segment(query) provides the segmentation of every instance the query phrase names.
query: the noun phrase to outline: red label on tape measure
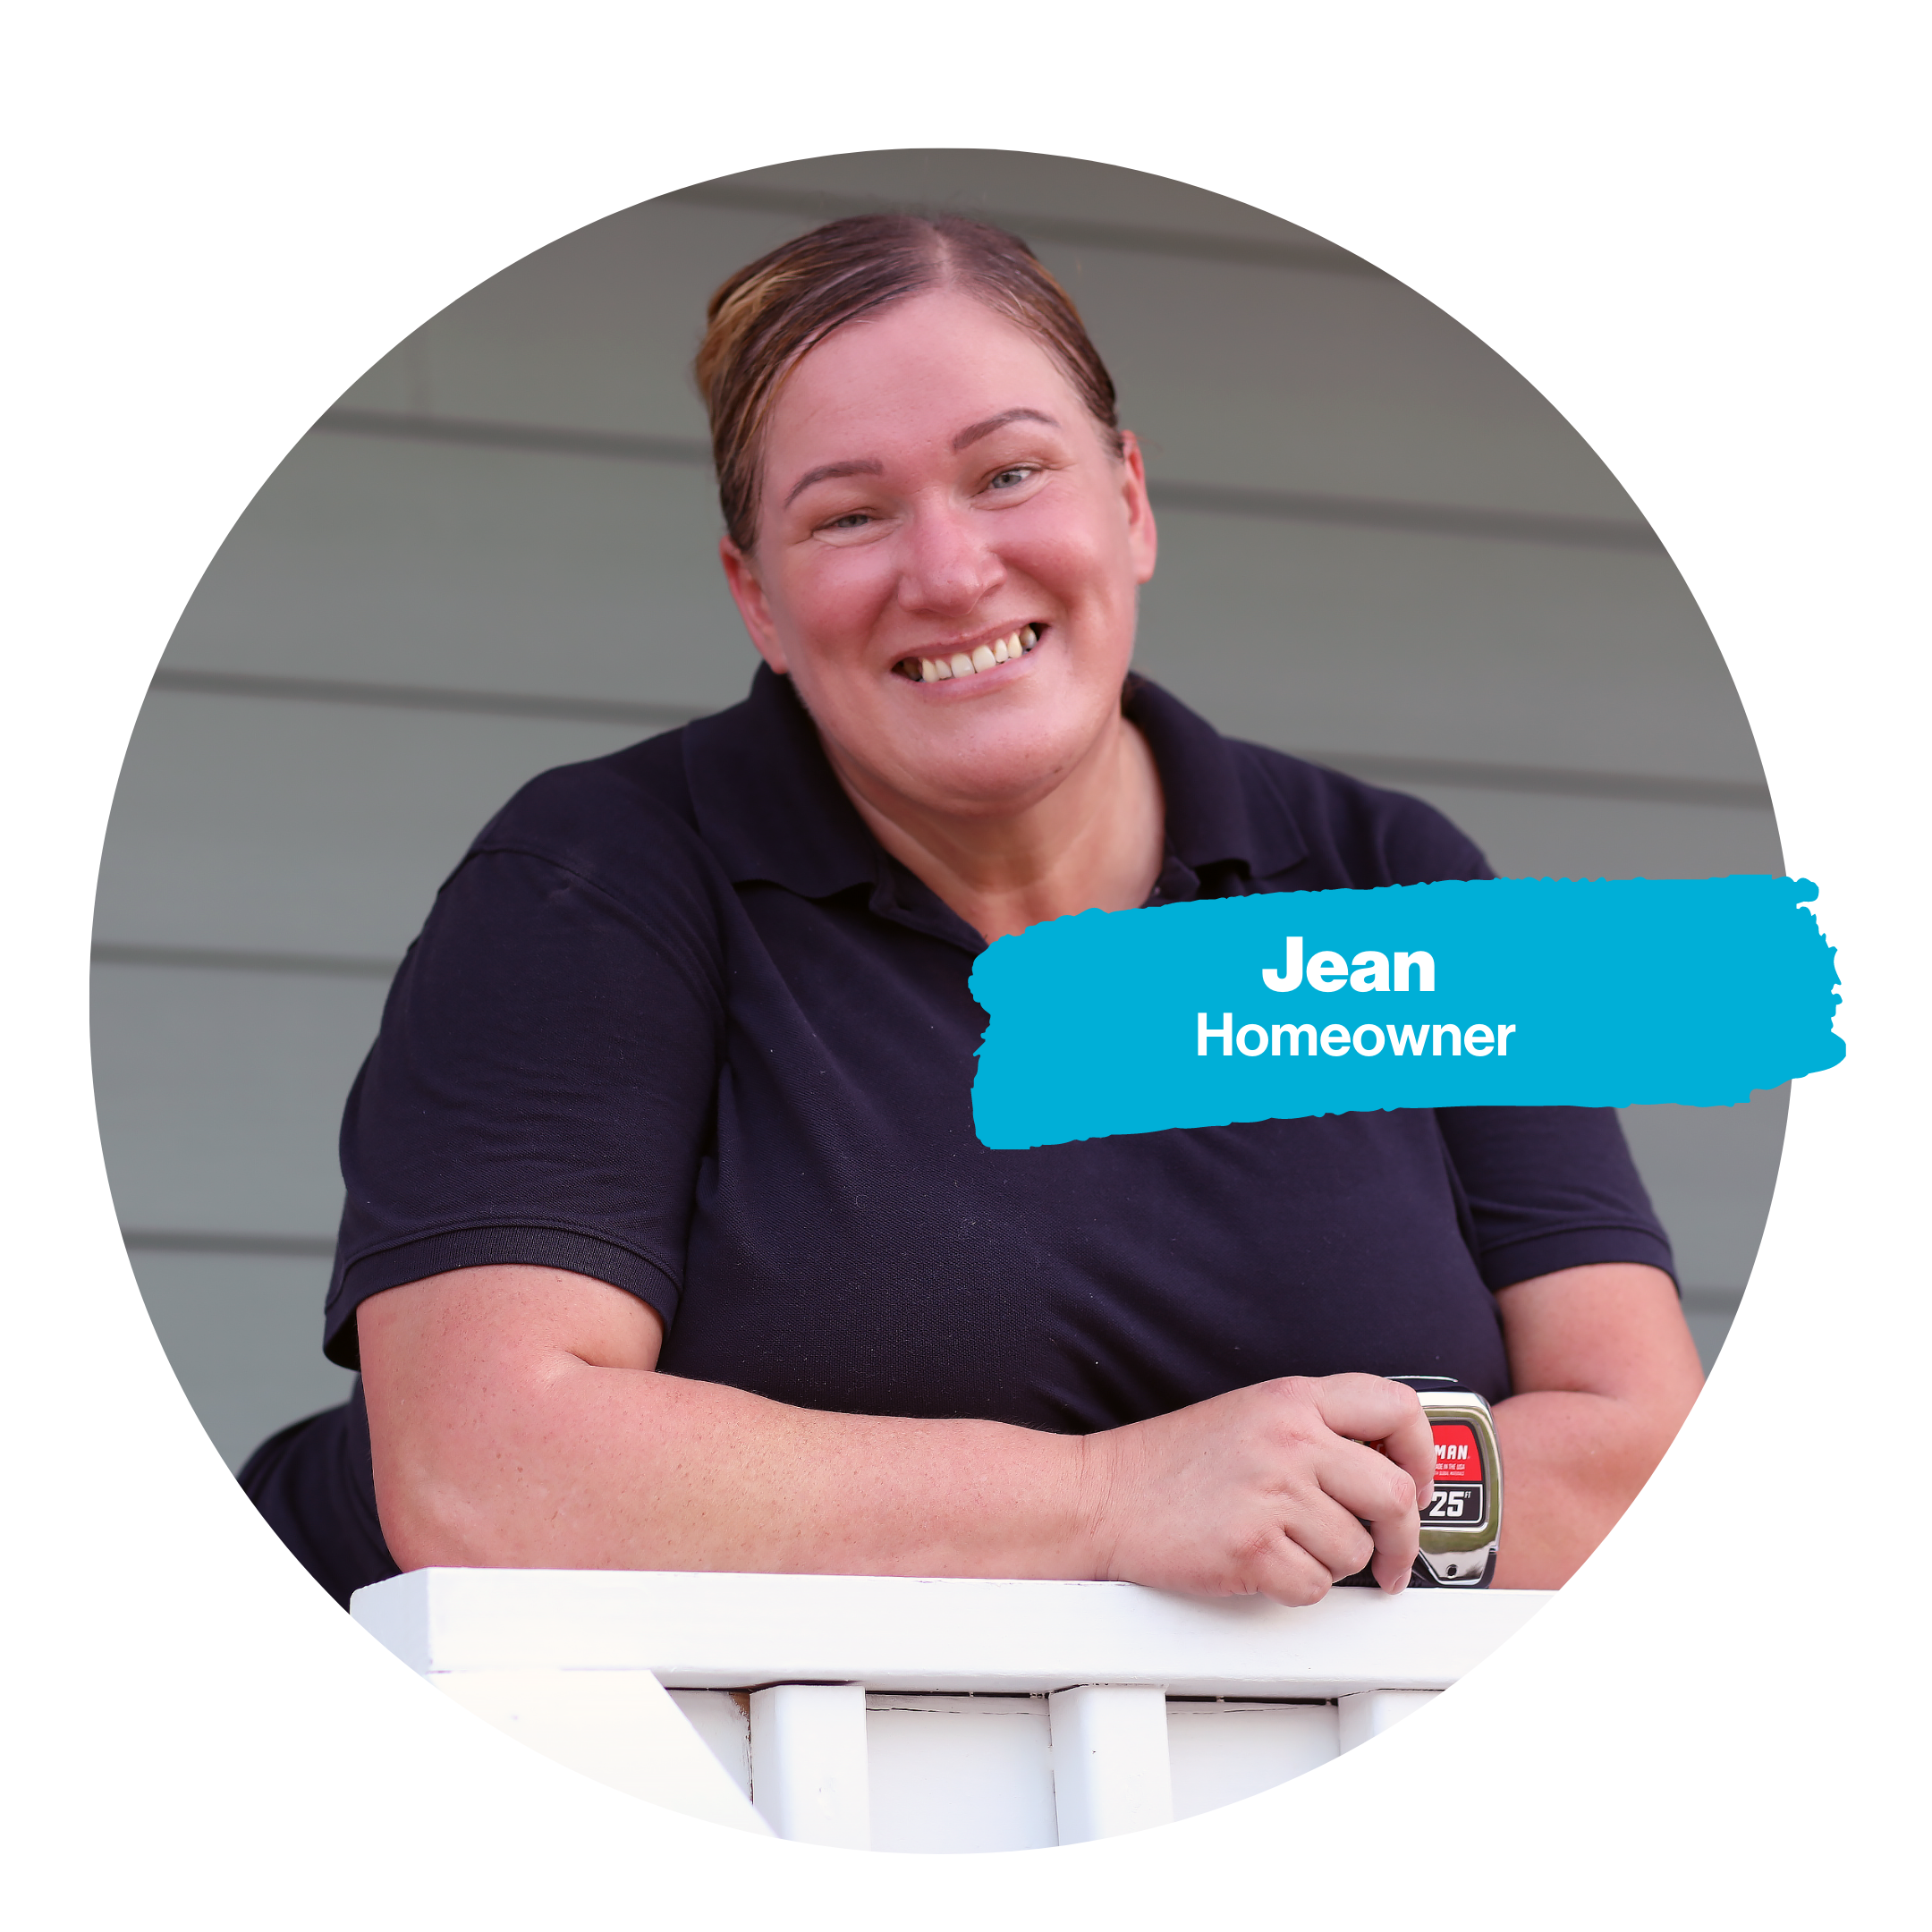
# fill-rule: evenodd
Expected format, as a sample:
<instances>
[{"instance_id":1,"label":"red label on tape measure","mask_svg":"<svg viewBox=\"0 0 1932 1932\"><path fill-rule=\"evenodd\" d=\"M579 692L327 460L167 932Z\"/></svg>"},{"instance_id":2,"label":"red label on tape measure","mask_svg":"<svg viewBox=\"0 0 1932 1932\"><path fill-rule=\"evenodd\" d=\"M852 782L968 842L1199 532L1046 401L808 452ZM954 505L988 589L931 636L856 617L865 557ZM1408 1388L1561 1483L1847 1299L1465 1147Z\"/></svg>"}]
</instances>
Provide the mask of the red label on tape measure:
<instances>
[{"instance_id":1,"label":"red label on tape measure","mask_svg":"<svg viewBox=\"0 0 1932 1932\"><path fill-rule=\"evenodd\" d=\"M1473 1429L1466 1423L1436 1421L1433 1426L1436 1455L1435 1479L1439 1483L1452 1481L1481 1482L1484 1479L1480 1447Z\"/></svg>"}]
</instances>

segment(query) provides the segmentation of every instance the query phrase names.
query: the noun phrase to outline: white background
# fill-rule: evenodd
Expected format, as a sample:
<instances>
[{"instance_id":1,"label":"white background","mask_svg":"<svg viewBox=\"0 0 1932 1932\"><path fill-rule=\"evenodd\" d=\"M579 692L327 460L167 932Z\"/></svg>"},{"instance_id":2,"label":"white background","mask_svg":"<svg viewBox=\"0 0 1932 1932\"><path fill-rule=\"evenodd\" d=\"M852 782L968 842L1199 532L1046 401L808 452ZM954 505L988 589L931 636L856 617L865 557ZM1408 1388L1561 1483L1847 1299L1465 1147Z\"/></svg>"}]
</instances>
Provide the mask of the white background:
<instances>
[{"instance_id":1,"label":"white background","mask_svg":"<svg viewBox=\"0 0 1932 1932\"><path fill-rule=\"evenodd\" d=\"M1908 1214L1924 1194L1906 829L1923 680L1923 538L1922 60L1902 7L1630 6L1140 11L682 9L182 5L51 13L16 39L7 176L12 196L7 721L9 1072L4 1173L11 1223L9 1888L36 1925L182 1919L201 1926L768 1919L924 1923L1443 1912L1510 1924L1857 1921L1906 1883L1915 1824L1924 1271ZM207 559L284 451L389 345L487 274L585 221L689 182L819 150L1001 142L1144 167L1265 206L1364 255L1450 310L1543 389L1606 461L1664 538L1713 623L1757 732L1792 870L1814 877L1846 982L1847 1063L1793 1095L1784 1171L1749 1300L1684 1437L1600 1556L1524 1637L1386 1741L1246 1805L1111 1845L936 1863L731 1840L588 1784L448 1708L324 1601L251 1514L169 1376L117 1240L92 1116L84 994L93 878L115 774L149 672ZM1874 1313L1856 1329L1813 1316L1854 1283ZM1631 970L1669 970L1663 942Z\"/></svg>"}]
</instances>

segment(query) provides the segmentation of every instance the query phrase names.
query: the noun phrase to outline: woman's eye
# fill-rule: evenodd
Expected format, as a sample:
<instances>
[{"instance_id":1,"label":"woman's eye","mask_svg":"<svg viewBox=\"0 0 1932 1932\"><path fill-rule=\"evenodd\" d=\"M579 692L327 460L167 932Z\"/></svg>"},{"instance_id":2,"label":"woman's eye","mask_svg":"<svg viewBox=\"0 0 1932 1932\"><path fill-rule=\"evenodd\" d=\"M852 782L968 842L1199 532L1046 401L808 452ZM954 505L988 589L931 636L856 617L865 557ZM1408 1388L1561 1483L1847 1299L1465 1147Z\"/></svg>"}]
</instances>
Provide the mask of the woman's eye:
<instances>
[{"instance_id":1,"label":"woman's eye","mask_svg":"<svg viewBox=\"0 0 1932 1932\"><path fill-rule=\"evenodd\" d=\"M853 530L864 528L871 520L869 513L860 511L852 511L832 520L823 527L829 530Z\"/></svg>"},{"instance_id":2,"label":"woman's eye","mask_svg":"<svg viewBox=\"0 0 1932 1932\"><path fill-rule=\"evenodd\" d=\"M988 487L995 489L1008 489L1016 487L1029 479L1036 471L1030 466L1015 466L997 472L990 479Z\"/></svg>"}]
</instances>

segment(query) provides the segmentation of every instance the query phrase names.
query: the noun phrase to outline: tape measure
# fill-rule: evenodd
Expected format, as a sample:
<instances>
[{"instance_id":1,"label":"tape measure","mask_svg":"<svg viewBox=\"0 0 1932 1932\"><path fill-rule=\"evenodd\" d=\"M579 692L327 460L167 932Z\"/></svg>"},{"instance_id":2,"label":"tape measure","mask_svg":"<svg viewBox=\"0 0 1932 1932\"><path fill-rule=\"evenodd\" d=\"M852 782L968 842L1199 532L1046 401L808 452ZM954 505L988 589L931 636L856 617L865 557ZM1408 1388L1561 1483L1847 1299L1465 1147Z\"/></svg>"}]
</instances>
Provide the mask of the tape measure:
<instances>
[{"instance_id":1,"label":"tape measure","mask_svg":"<svg viewBox=\"0 0 1932 1932\"><path fill-rule=\"evenodd\" d=\"M1421 1513L1419 1548L1410 1575L1411 1588L1487 1588L1496 1567L1502 1510L1501 1458L1489 1404L1479 1394L1451 1386L1444 1377L1394 1377L1416 1389L1431 1427L1435 1445L1434 1499ZM1341 1580L1351 1586L1376 1587L1370 1568Z\"/></svg>"},{"instance_id":2,"label":"tape measure","mask_svg":"<svg viewBox=\"0 0 1932 1932\"><path fill-rule=\"evenodd\" d=\"M1489 1405L1481 1396L1467 1391L1423 1388L1418 1392L1432 1428L1436 1453L1434 1500L1421 1512L1419 1551L1411 1572L1411 1584L1427 1587L1487 1588L1496 1562L1502 1508L1501 1459Z\"/></svg>"}]
</instances>

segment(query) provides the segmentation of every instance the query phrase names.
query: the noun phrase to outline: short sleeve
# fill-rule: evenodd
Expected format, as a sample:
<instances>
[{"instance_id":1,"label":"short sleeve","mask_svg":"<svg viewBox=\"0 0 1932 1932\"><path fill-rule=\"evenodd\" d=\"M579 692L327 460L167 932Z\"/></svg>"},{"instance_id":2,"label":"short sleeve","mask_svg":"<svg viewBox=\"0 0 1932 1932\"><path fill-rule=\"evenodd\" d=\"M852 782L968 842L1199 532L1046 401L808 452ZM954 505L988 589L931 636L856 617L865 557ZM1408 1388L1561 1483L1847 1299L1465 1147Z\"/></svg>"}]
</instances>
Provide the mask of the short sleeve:
<instances>
[{"instance_id":1,"label":"short sleeve","mask_svg":"<svg viewBox=\"0 0 1932 1932\"><path fill-rule=\"evenodd\" d=\"M717 916L702 880L664 865L647 890L619 896L564 859L500 844L476 849L445 886L392 987L377 1038L347 1100L340 1144L346 1200L326 1318L325 1352L343 1366L359 1366L353 1312L369 1295L453 1268L505 1263L554 1267L605 1280L645 1300L670 1321L678 1303L697 1170L711 1131L724 1026Z\"/></svg>"},{"instance_id":2,"label":"short sleeve","mask_svg":"<svg viewBox=\"0 0 1932 1932\"><path fill-rule=\"evenodd\" d=\"M1492 1291L1564 1268L1600 1263L1642 1263L1675 1275L1673 1256L1613 1111L1556 1107L1475 1107L1436 1110L1466 1217L1466 1230L1482 1277ZM1496 876L1483 853L1453 823L1422 801L1385 792L1377 797L1378 864L1391 883L1408 884L1443 879L1488 879Z\"/></svg>"},{"instance_id":3,"label":"short sleeve","mask_svg":"<svg viewBox=\"0 0 1932 1932\"><path fill-rule=\"evenodd\" d=\"M1653 1211L1614 1112L1597 1109L1525 1106L1439 1109L1436 1115L1468 1213L1472 1247L1484 1280L1492 1291L1564 1268L1602 1263L1641 1263L1676 1275L1669 1242Z\"/></svg>"}]
</instances>

